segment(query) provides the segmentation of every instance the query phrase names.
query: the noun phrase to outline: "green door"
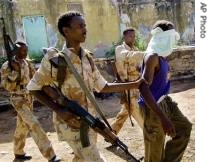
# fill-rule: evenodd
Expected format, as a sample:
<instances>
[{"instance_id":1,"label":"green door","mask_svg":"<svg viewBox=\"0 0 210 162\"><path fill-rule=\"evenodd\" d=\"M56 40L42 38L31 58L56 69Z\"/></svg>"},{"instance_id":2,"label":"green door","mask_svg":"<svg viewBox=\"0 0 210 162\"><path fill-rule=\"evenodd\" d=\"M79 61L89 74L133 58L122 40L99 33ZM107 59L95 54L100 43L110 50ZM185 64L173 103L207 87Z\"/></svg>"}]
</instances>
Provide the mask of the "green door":
<instances>
[{"instance_id":1,"label":"green door","mask_svg":"<svg viewBox=\"0 0 210 162\"><path fill-rule=\"evenodd\" d=\"M43 47L48 47L48 43L46 27L46 22L44 16L25 16L27 17L23 17L22 22L23 20L23 26L27 43L29 47L29 57L32 59L39 60L43 57L42 50Z\"/></svg>"}]
</instances>

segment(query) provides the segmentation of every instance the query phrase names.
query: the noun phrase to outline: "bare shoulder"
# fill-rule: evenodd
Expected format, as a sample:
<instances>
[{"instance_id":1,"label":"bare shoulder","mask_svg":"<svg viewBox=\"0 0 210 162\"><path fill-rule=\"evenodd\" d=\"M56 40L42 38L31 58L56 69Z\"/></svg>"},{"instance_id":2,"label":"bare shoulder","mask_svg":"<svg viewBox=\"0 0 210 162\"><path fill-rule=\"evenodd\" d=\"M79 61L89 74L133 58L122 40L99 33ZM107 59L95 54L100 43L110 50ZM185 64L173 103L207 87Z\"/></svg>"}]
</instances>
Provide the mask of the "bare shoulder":
<instances>
[{"instance_id":1,"label":"bare shoulder","mask_svg":"<svg viewBox=\"0 0 210 162\"><path fill-rule=\"evenodd\" d=\"M159 61L158 62L159 58L158 54L152 53L154 54L149 54L145 55L144 60L145 64L149 65L147 64L153 64L153 65L158 63Z\"/></svg>"}]
</instances>

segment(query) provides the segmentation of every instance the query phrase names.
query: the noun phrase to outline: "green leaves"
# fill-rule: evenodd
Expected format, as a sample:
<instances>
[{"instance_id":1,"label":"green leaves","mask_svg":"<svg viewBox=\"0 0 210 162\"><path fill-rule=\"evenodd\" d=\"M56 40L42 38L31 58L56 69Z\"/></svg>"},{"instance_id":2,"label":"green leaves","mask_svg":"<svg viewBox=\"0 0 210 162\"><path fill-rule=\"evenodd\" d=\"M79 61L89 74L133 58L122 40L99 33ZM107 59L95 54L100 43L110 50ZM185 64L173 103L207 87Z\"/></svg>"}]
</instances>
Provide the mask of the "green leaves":
<instances>
[{"instance_id":1,"label":"green leaves","mask_svg":"<svg viewBox=\"0 0 210 162\"><path fill-rule=\"evenodd\" d=\"M135 45L138 49L140 51L145 51L147 46L146 42L142 37L140 33L136 31L136 36ZM115 50L116 46L117 46L123 43L123 38L119 38L121 39L116 42L113 42L111 47L110 48L105 54L106 57L109 58L114 58L115 54Z\"/></svg>"},{"instance_id":2,"label":"green leaves","mask_svg":"<svg viewBox=\"0 0 210 162\"><path fill-rule=\"evenodd\" d=\"M3 63L7 61L7 57L0 57L0 69L2 67Z\"/></svg>"}]
</instances>

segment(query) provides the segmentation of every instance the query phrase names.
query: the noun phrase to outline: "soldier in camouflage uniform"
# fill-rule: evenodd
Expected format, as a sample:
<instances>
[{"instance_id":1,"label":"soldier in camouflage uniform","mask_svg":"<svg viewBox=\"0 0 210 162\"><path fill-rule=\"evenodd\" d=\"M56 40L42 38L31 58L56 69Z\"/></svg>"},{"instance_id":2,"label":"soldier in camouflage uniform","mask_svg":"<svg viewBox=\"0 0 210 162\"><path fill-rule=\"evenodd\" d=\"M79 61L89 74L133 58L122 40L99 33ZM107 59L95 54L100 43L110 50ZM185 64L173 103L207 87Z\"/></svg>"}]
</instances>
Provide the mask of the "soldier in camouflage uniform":
<instances>
[{"instance_id":1,"label":"soldier in camouflage uniform","mask_svg":"<svg viewBox=\"0 0 210 162\"><path fill-rule=\"evenodd\" d=\"M80 134L80 123L79 118L69 112L63 110L66 108L59 106L56 102L60 97L60 95L64 95L67 99L76 101L82 106L88 110L88 112L94 115L96 114L95 110L78 83L73 74L68 71L68 68L61 72L66 76L63 82L59 87L58 77L58 73L59 69L51 63L52 58L58 57L58 53L54 48L50 48L47 53L43 59L39 68L27 86L27 89L31 91L41 102L47 105L55 111L54 116L54 121L56 130L58 134L60 140L65 140L70 146L74 150L74 155L73 162L102 162L106 161L99 152L96 146L97 134L91 129L89 130L88 135L91 144L87 147L83 147L81 143ZM99 72L93 61L91 54L80 46L80 43L84 42L86 37L86 26L85 21L83 17L80 13L76 12L68 12L60 16L58 20L58 27L59 31L64 37L66 41L62 51L71 61L80 75L82 76L86 85L91 91L94 89L99 92L112 92L116 90L120 91L124 89L137 88L139 84L139 81L134 82L130 83L124 83L120 84L108 83L102 76ZM58 89L62 94L55 93ZM54 102L53 99L49 100L49 96L55 99ZM66 122L65 118L69 118L69 122Z\"/></svg>"},{"instance_id":2,"label":"soldier in camouflage uniform","mask_svg":"<svg viewBox=\"0 0 210 162\"><path fill-rule=\"evenodd\" d=\"M35 72L35 70L31 63L26 59L27 53L27 45L23 41L19 41L15 44L19 46L19 48L11 63L12 67L12 71L9 65L7 60L2 66L2 84L4 88L10 92L10 102L17 112L17 123L15 132L14 137L14 148L15 160L30 160L32 157L26 154L23 149L24 149L25 143L28 133L31 135L38 147L43 156L52 162L56 160L56 156L49 140L44 131L41 127L36 117L32 114L33 104L33 97L26 88L26 86L32 77ZM59 161L57 158L57 162Z\"/></svg>"},{"instance_id":3,"label":"soldier in camouflage uniform","mask_svg":"<svg viewBox=\"0 0 210 162\"><path fill-rule=\"evenodd\" d=\"M127 28L123 33L124 41L122 44L116 47L115 51L116 63L115 61L116 71L118 75L118 79L123 82L132 81L134 81L140 78L140 74L139 69L141 61L142 62L143 58L143 54L140 52L138 50L134 45L135 41L135 30L132 28ZM139 92L136 88L132 90L126 91L122 94L121 101L121 110L117 115L115 119L111 125L113 130L118 134L124 123L130 114L131 115L132 115L142 129L143 124L143 120L141 116L139 111L140 111L138 103L139 96Z\"/></svg>"}]
</instances>

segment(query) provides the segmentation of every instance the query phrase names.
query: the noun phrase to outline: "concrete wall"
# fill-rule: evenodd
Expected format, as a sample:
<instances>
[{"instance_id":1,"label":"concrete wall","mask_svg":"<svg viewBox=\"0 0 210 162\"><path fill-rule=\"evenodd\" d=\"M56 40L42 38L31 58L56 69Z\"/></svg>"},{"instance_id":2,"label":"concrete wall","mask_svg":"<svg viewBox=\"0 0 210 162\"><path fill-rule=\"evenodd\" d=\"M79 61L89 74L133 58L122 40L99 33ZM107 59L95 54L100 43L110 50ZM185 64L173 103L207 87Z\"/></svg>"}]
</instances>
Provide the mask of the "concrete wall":
<instances>
[{"instance_id":1,"label":"concrete wall","mask_svg":"<svg viewBox=\"0 0 210 162\"><path fill-rule=\"evenodd\" d=\"M27 16L42 15L46 18L47 24L46 24L49 46L56 46L61 47L64 40L57 31L56 22L59 15L68 10L68 4L71 3L81 4L86 21L88 31L87 35L87 39L83 46L91 50L98 56L103 56L105 52L109 49L113 42L116 42L120 39L122 31L128 26L132 26L137 29L145 40L147 43L151 35L150 34L151 28L155 21L161 19L166 19L171 21L175 24L177 29L181 34L181 44L188 45L194 44L195 37L194 36L194 18L195 14L194 9L194 0L174 0L169 2L168 0L97 0L26 0L17 0L13 2L12 9L12 13L8 10L0 10L5 18L9 14L13 20L12 22L8 22L7 25L10 26L9 32L13 39L20 38L24 38L24 32L22 22L22 17ZM0 55L2 55L1 49L3 44L0 41Z\"/></svg>"},{"instance_id":2,"label":"concrete wall","mask_svg":"<svg viewBox=\"0 0 210 162\"><path fill-rule=\"evenodd\" d=\"M173 53L167 58L169 62L171 75L171 79L174 80L180 79L183 78L193 78L195 75L195 48L194 46L188 47L180 47L176 49L174 49ZM112 66L113 60L98 58L99 59L95 59L96 64L99 69L104 77L109 81L112 82L115 78L113 73Z\"/></svg>"},{"instance_id":3,"label":"concrete wall","mask_svg":"<svg viewBox=\"0 0 210 162\"><path fill-rule=\"evenodd\" d=\"M11 39L16 39L15 29L14 25L13 18L14 3L7 0L0 0L0 17L4 19L5 24L6 32L10 34ZM4 50L3 33L2 31L3 25L2 21L0 19L0 56L6 56L5 50Z\"/></svg>"},{"instance_id":4,"label":"concrete wall","mask_svg":"<svg viewBox=\"0 0 210 162\"><path fill-rule=\"evenodd\" d=\"M68 7L67 7L69 3L77 3L81 4L86 21L88 33L87 34L87 39L83 46L92 50L98 47L103 46L108 47L113 42L119 38L119 32L118 11L115 5L109 1L105 0L58 0L29 0L31 1L25 0L16 0L14 11L14 21L15 31L18 39L25 39L24 32L22 21L23 16L43 15L46 18L48 35L50 43L49 46L56 46L61 47L63 43L64 39L60 35L57 30L57 26L56 25L57 21L57 17L62 13L68 11Z\"/></svg>"},{"instance_id":5,"label":"concrete wall","mask_svg":"<svg viewBox=\"0 0 210 162\"><path fill-rule=\"evenodd\" d=\"M170 0L172 1L164 0L131 0L130 3L124 4L126 3L119 3L119 7L121 8L121 16L123 13L124 20L124 24L126 23L131 26L135 27L140 33L145 40L148 41L150 36L150 32L153 24L158 20L165 19L171 21L175 24L177 30L181 35L181 39L180 44L185 45L194 45L195 41L194 29L195 27L195 4L194 0ZM123 23L122 17L121 19L121 23ZM129 1L124 0L124 1L128 2Z\"/></svg>"},{"instance_id":6,"label":"concrete wall","mask_svg":"<svg viewBox=\"0 0 210 162\"><path fill-rule=\"evenodd\" d=\"M185 47L179 48L174 50L172 55L169 56L168 59L170 66L171 75L173 79L179 78L181 77L185 77L190 76L188 77L195 76L195 47L193 46L188 46L190 47Z\"/></svg>"}]
</instances>

